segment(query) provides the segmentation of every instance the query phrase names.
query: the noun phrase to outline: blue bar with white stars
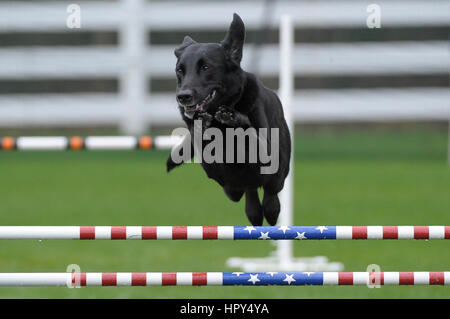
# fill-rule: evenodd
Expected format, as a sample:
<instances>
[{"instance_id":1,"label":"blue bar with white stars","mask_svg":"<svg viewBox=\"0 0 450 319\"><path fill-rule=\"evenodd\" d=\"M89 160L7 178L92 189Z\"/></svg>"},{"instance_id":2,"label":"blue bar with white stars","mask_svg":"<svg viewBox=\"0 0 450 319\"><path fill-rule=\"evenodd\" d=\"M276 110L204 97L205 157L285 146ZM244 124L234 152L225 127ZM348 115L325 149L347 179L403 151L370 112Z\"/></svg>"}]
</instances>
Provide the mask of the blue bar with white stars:
<instances>
[{"instance_id":1,"label":"blue bar with white stars","mask_svg":"<svg viewBox=\"0 0 450 319\"><path fill-rule=\"evenodd\" d=\"M258 272L252 273L232 272L223 272L223 285L237 285L256 286L279 285L283 285L290 286L299 285L303 286L308 285L323 285L323 272Z\"/></svg>"},{"instance_id":2,"label":"blue bar with white stars","mask_svg":"<svg viewBox=\"0 0 450 319\"><path fill-rule=\"evenodd\" d=\"M336 239L336 226L234 226L234 239L237 240L307 240Z\"/></svg>"}]
</instances>

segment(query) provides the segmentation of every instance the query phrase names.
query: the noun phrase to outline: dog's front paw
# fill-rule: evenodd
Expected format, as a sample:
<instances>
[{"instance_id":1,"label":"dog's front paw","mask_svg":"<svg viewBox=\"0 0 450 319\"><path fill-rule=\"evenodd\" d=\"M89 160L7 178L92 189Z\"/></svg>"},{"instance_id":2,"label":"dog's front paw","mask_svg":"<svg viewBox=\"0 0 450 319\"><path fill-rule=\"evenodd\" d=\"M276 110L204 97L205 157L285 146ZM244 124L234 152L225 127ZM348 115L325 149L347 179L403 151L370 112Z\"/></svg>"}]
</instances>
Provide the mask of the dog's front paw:
<instances>
[{"instance_id":1,"label":"dog's front paw","mask_svg":"<svg viewBox=\"0 0 450 319\"><path fill-rule=\"evenodd\" d=\"M209 127L210 127L211 123L212 123L213 117L212 115L206 112L202 112L198 114L198 119L202 121L202 128L205 129Z\"/></svg>"},{"instance_id":2,"label":"dog's front paw","mask_svg":"<svg viewBox=\"0 0 450 319\"><path fill-rule=\"evenodd\" d=\"M182 164L180 163L175 163L173 160L171 155L170 155L167 160L166 163L166 171L169 172L173 169Z\"/></svg>"},{"instance_id":3,"label":"dog's front paw","mask_svg":"<svg viewBox=\"0 0 450 319\"><path fill-rule=\"evenodd\" d=\"M234 111L228 108L221 106L215 114L215 119L219 122L226 125L233 126L237 123L236 122Z\"/></svg>"}]
</instances>

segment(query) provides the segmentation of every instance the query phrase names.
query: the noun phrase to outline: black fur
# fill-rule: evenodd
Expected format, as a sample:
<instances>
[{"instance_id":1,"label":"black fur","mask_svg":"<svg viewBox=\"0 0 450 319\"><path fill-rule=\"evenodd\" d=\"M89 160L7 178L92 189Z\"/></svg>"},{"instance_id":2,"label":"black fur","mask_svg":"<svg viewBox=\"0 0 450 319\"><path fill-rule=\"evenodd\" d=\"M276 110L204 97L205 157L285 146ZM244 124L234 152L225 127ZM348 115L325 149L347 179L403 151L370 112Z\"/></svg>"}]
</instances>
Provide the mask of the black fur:
<instances>
[{"instance_id":1,"label":"black fur","mask_svg":"<svg viewBox=\"0 0 450 319\"><path fill-rule=\"evenodd\" d=\"M270 225L275 225L280 211L280 203L277 195L282 189L289 170L291 147L289 131L283 115L282 105L276 94L261 83L253 74L243 71L240 66L245 35L245 28L240 16L234 14L232 23L225 38L220 44L212 43L201 44L186 36L182 44L175 50L175 54L178 59L176 67L177 81L177 98L181 115L192 135L194 130L194 119L203 119L203 128L214 127L221 129L225 138L225 129L229 127L256 128L279 128L279 168L276 173L269 175L260 174L260 166L266 166L261 163L209 163L202 162L202 166L208 176L218 182L223 188L227 196L233 201L238 202L245 193L246 200L245 210L248 218L253 225L262 225L264 216ZM190 106L199 104L215 90L214 98L200 110L189 109L185 110L184 106ZM167 164L168 171L179 165L169 157ZM257 191L261 186L264 190L264 196L261 204ZM174 151L180 151L181 147Z\"/></svg>"}]
</instances>

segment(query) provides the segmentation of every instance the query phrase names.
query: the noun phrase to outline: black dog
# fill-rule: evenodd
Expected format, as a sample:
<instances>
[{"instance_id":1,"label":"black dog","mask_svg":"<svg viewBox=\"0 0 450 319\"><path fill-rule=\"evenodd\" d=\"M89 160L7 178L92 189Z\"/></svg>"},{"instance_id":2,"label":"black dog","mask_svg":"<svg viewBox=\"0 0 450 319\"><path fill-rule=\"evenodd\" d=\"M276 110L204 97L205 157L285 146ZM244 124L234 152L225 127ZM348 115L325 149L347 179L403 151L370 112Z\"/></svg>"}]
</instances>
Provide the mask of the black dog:
<instances>
[{"instance_id":1,"label":"black dog","mask_svg":"<svg viewBox=\"0 0 450 319\"><path fill-rule=\"evenodd\" d=\"M253 74L243 71L240 66L245 35L245 28L240 16L234 14L232 23L225 38L220 44L212 43L201 44L186 36L182 44L174 51L178 59L176 65L177 87L177 99L181 115L192 136L194 131L194 119L202 120L203 129L210 127L218 128L225 134L226 128L266 128L269 134L265 136L269 151L274 152L270 147L270 128L279 128L279 142L276 146L279 150L279 168L274 174L261 174L260 168L263 164L258 157L258 163L201 163L208 176L218 182L232 201L238 202L245 192L246 198L245 210L248 218L253 225L262 225L264 216L271 226L276 223L280 210L278 194L282 189L289 170L291 144L289 132L283 113L282 105L276 94L261 83ZM168 171L181 164L174 162L171 155L166 163ZM264 197L261 205L257 191L262 186L264 190ZM194 148L193 139L189 139L189 147ZM173 152L180 152L182 146L178 146Z\"/></svg>"}]
</instances>

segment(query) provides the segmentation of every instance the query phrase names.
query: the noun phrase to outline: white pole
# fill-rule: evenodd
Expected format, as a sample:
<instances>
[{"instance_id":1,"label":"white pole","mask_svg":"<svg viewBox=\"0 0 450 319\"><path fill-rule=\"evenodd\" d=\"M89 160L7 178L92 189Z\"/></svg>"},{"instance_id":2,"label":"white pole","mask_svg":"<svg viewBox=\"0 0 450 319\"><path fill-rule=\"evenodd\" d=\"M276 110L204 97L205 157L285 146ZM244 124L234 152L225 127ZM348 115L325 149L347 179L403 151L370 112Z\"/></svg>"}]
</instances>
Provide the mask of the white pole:
<instances>
[{"instance_id":1,"label":"white pole","mask_svg":"<svg viewBox=\"0 0 450 319\"><path fill-rule=\"evenodd\" d=\"M291 134L291 160L290 171L285 181L284 189L280 193L281 210L279 220L279 225L293 225L293 189L294 185L293 178L294 142L293 144L294 132L294 125L292 115L292 95L294 89L293 82L292 62L293 32L293 27L291 18L288 14L281 17L280 30L280 61L279 92L284 111L284 115ZM293 250L292 241L279 241L277 250L280 266L282 268L289 268L293 258Z\"/></svg>"},{"instance_id":2,"label":"white pole","mask_svg":"<svg viewBox=\"0 0 450 319\"><path fill-rule=\"evenodd\" d=\"M447 149L448 153L448 165L450 165L450 120L449 118L448 125L448 151Z\"/></svg>"},{"instance_id":3,"label":"white pole","mask_svg":"<svg viewBox=\"0 0 450 319\"><path fill-rule=\"evenodd\" d=\"M123 112L123 117L120 124L121 131L126 134L135 135L143 134L146 124L143 116L145 104L147 97L147 81L146 74L144 70L143 60L145 55L147 38L146 35L146 29L142 15L144 11L145 4L145 0L121 0L124 16L120 31L120 44L123 56L125 62L121 73L120 84L120 90Z\"/></svg>"}]
</instances>

